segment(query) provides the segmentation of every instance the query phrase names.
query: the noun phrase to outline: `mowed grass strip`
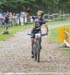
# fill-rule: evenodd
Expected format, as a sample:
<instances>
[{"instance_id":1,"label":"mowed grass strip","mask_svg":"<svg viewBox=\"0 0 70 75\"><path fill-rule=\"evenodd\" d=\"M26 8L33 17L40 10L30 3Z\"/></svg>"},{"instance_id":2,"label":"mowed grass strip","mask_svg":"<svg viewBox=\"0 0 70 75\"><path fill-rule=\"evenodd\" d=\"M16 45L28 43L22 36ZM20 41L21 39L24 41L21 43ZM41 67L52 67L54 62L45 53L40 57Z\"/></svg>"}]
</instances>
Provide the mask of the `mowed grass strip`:
<instances>
[{"instance_id":1,"label":"mowed grass strip","mask_svg":"<svg viewBox=\"0 0 70 75\"><path fill-rule=\"evenodd\" d=\"M33 28L34 25L32 24L26 24L22 26L17 26L9 27L8 32L9 30L9 34L7 35L3 35L2 33L4 32L5 28L1 28L0 26L0 41L4 41L8 39L18 32L20 32L30 28ZM70 21L68 20L64 20L66 21L54 21L48 22L48 25L52 25L61 24L70 23ZM55 34L51 35L54 39L53 35L56 36L57 36L57 34L58 31L56 28L55 32ZM53 30L52 33L54 33ZM55 39L56 39L56 38L55 37ZM58 38L57 37L57 39L58 39ZM56 31L57 30L57 32Z\"/></svg>"},{"instance_id":2,"label":"mowed grass strip","mask_svg":"<svg viewBox=\"0 0 70 75\"><path fill-rule=\"evenodd\" d=\"M48 25L52 25L61 24L69 24L70 22L70 20L64 20L62 21L52 21L48 22Z\"/></svg>"},{"instance_id":3,"label":"mowed grass strip","mask_svg":"<svg viewBox=\"0 0 70 75\"><path fill-rule=\"evenodd\" d=\"M13 36L15 35L13 34L16 34L18 32L25 31L23 30L29 29L33 27L33 24L28 24L21 26L17 26L9 27L8 32L9 30L9 34L6 35L2 34L4 32L5 28L1 28L0 26L0 41L4 41L8 39Z\"/></svg>"}]
</instances>

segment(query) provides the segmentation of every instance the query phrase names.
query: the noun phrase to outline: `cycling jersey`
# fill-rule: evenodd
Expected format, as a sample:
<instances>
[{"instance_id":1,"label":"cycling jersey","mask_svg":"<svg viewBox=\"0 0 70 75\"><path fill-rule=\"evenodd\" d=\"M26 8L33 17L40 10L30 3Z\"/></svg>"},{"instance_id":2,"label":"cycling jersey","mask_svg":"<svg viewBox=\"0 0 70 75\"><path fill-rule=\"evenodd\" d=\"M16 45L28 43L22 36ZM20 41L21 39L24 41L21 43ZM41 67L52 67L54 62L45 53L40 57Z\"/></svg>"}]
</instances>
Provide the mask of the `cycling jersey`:
<instances>
[{"instance_id":1,"label":"cycling jersey","mask_svg":"<svg viewBox=\"0 0 70 75\"><path fill-rule=\"evenodd\" d=\"M32 31L32 38L35 38L35 34L42 31L41 30L41 29L38 28L47 22L46 21L43 17L43 19L39 19L39 18L35 16L36 17L32 17L34 21L35 25L34 23L35 26L33 30Z\"/></svg>"},{"instance_id":2,"label":"cycling jersey","mask_svg":"<svg viewBox=\"0 0 70 75\"><path fill-rule=\"evenodd\" d=\"M37 28L46 23L46 20L44 18L40 19L36 16L34 17L32 17L34 21L35 25L35 28Z\"/></svg>"}]
</instances>

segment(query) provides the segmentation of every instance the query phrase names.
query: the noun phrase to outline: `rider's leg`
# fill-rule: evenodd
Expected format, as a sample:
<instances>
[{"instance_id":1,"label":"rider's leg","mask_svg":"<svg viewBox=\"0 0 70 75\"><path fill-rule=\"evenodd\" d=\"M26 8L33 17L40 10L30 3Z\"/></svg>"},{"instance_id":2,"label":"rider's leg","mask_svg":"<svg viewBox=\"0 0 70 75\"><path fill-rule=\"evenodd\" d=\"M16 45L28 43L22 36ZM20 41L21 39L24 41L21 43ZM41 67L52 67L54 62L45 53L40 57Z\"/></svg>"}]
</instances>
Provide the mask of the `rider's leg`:
<instances>
[{"instance_id":1,"label":"rider's leg","mask_svg":"<svg viewBox=\"0 0 70 75\"><path fill-rule=\"evenodd\" d=\"M32 45L31 43L32 47L32 58L34 58L33 51L34 39L35 38L31 38Z\"/></svg>"},{"instance_id":2,"label":"rider's leg","mask_svg":"<svg viewBox=\"0 0 70 75\"><path fill-rule=\"evenodd\" d=\"M33 29L31 33L32 33L31 40L32 45L31 43L32 49L32 53L31 51L32 55L32 59L33 57L33 48L34 42L35 34L35 30Z\"/></svg>"},{"instance_id":3,"label":"rider's leg","mask_svg":"<svg viewBox=\"0 0 70 75\"><path fill-rule=\"evenodd\" d=\"M40 48L42 49L42 37L41 35L40 41L40 45L41 47ZM42 36L42 34L41 29L40 32Z\"/></svg>"},{"instance_id":4,"label":"rider's leg","mask_svg":"<svg viewBox=\"0 0 70 75\"><path fill-rule=\"evenodd\" d=\"M42 50L42 38L40 38L40 47Z\"/></svg>"}]
</instances>

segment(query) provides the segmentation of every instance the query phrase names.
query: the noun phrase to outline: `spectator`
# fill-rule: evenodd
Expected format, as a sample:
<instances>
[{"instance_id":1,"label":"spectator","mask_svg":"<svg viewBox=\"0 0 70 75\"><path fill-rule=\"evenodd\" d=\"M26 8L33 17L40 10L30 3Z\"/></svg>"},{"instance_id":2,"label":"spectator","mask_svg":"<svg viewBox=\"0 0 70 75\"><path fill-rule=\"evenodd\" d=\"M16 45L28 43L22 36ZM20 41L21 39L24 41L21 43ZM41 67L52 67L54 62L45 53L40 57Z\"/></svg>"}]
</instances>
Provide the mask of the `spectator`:
<instances>
[{"instance_id":1,"label":"spectator","mask_svg":"<svg viewBox=\"0 0 70 75\"><path fill-rule=\"evenodd\" d=\"M20 12L19 16L20 18L20 25L24 25L24 20L25 12Z\"/></svg>"},{"instance_id":2,"label":"spectator","mask_svg":"<svg viewBox=\"0 0 70 75\"><path fill-rule=\"evenodd\" d=\"M3 34L8 34L8 30L9 24L9 13L5 18L5 30Z\"/></svg>"},{"instance_id":3,"label":"spectator","mask_svg":"<svg viewBox=\"0 0 70 75\"><path fill-rule=\"evenodd\" d=\"M19 14L17 12L16 17L16 24L19 25L20 24L19 21Z\"/></svg>"},{"instance_id":4,"label":"spectator","mask_svg":"<svg viewBox=\"0 0 70 75\"><path fill-rule=\"evenodd\" d=\"M25 23L28 23L32 21L30 17L30 12L31 12L30 8L27 8L26 12L25 13Z\"/></svg>"}]
</instances>

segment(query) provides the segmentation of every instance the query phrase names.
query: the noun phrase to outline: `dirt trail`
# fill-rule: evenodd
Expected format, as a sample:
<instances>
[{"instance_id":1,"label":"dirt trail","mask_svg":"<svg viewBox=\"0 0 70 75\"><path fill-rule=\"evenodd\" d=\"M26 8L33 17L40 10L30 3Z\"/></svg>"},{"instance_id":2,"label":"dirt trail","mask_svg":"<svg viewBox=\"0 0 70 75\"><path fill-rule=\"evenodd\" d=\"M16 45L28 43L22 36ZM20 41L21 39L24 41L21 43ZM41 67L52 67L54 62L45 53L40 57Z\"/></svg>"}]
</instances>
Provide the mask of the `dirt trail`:
<instances>
[{"instance_id":1,"label":"dirt trail","mask_svg":"<svg viewBox=\"0 0 70 75\"><path fill-rule=\"evenodd\" d=\"M43 47L41 51L41 57L40 61L41 59L40 63L35 62L31 57L31 40L29 36L26 34L30 32L30 30L25 30L27 31L17 33L16 35L8 40L3 42L4 41L0 41L0 72L2 73L6 72L5 73L9 72L20 73L38 73L34 75L57 75L58 72L58 75L70 75L70 56L65 56L64 54L64 50L58 47L58 44L55 42L51 42L48 40L49 36L49 35L47 36L45 36L41 39L43 39L42 42L42 47ZM49 29L56 27L54 26L55 27L50 26L49 25ZM67 74L62 74L64 73L69 73ZM17 74L20 75L22 74ZM29 74L32 75L34 74ZM14 75L16 75L15 73Z\"/></svg>"}]
</instances>

